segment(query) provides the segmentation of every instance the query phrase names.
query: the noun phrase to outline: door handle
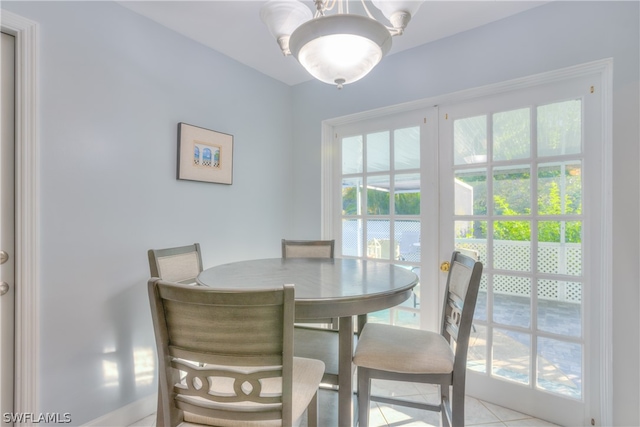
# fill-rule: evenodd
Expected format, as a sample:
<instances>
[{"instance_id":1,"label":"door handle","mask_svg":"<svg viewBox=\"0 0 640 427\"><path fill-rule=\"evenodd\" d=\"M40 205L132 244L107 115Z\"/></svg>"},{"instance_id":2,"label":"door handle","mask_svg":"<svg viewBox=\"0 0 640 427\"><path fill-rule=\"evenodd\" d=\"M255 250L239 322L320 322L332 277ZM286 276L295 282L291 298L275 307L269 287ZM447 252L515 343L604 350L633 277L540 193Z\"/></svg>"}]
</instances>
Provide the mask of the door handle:
<instances>
[{"instance_id":1,"label":"door handle","mask_svg":"<svg viewBox=\"0 0 640 427\"><path fill-rule=\"evenodd\" d=\"M4 251L0 251L0 265L3 264L9 259L9 255Z\"/></svg>"},{"instance_id":2,"label":"door handle","mask_svg":"<svg viewBox=\"0 0 640 427\"><path fill-rule=\"evenodd\" d=\"M450 262L448 261L443 261L440 266L440 270L443 272L448 272L450 268Z\"/></svg>"},{"instance_id":3,"label":"door handle","mask_svg":"<svg viewBox=\"0 0 640 427\"><path fill-rule=\"evenodd\" d=\"M9 290L9 285L5 282L1 282L0 285L0 296L5 295Z\"/></svg>"}]
</instances>

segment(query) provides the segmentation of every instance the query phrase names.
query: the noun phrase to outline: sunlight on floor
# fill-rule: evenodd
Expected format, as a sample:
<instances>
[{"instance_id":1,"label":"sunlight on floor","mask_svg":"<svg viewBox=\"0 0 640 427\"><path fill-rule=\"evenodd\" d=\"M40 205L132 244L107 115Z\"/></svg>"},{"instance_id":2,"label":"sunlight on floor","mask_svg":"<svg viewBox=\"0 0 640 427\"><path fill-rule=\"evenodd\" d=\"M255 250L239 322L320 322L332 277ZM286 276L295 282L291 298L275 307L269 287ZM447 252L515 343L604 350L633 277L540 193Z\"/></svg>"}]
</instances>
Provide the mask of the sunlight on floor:
<instances>
[{"instance_id":1,"label":"sunlight on floor","mask_svg":"<svg viewBox=\"0 0 640 427\"><path fill-rule=\"evenodd\" d=\"M556 425L515 411L473 398L467 397L465 401L465 417L467 426L480 427L488 426L499 427L557 427ZM370 416L370 427L398 427L402 426L413 427L437 427L441 425L440 414L432 412L392 405L380 404L372 402ZM389 381L375 381L372 393L378 395L395 396L422 401L432 401L436 395L436 389L427 385L387 382ZM337 420L324 417L333 412L337 412L337 393L321 389L319 396L321 406L327 410L329 406L336 411L322 410L320 414L319 427L335 427ZM155 413L134 423L129 427L155 427ZM306 419L304 419L300 427L306 427Z\"/></svg>"}]
</instances>

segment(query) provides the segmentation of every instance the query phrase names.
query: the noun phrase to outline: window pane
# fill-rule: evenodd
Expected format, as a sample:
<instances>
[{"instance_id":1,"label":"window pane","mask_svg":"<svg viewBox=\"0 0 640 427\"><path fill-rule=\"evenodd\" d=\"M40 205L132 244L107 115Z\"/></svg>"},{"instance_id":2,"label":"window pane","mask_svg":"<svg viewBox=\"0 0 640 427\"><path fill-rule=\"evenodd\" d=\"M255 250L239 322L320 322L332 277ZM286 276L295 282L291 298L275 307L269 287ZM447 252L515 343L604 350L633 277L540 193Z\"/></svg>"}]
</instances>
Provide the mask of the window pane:
<instances>
[{"instance_id":1,"label":"window pane","mask_svg":"<svg viewBox=\"0 0 640 427\"><path fill-rule=\"evenodd\" d=\"M499 168L494 168L493 175L494 209L495 215L520 215L529 214L531 209L530 178L530 170L528 166L517 166L519 167Z\"/></svg>"},{"instance_id":2,"label":"window pane","mask_svg":"<svg viewBox=\"0 0 640 427\"><path fill-rule=\"evenodd\" d=\"M531 360L531 335L503 329L495 328L493 336L492 361L492 375L523 384L530 384Z\"/></svg>"},{"instance_id":3,"label":"window pane","mask_svg":"<svg viewBox=\"0 0 640 427\"><path fill-rule=\"evenodd\" d=\"M463 171L456 171L454 186L455 198L455 215L487 215L487 173L485 169L471 171L467 170Z\"/></svg>"},{"instance_id":4,"label":"window pane","mask_svg":"<svg viewBox=\"0 0 640 427\"><path fill-rule=\"evenodd\" d=\"M475 163L486 162L487 158L487 116L480 116L455 120L454 125L454 164L458 165Z\"/></svg>"},{"instance_id":5,"label":"window pane","mask_svg":"<svg viewBox=\"0 0 640 427\"><path fill-rule=\"evenodd\" d=\"M370 323L374 323L391 324L390 311L389 309L385 309L387 310L382 310L377 312L369 313L367 315L367 322Z\"/></svg>"},{"instance_id":6,"label":"window pane","mask_svg":"<svg viewBox=\"0 0 640 427\"><path fill-rule=\"evenodd\" d=\"M390 152L389 131L381 132L367 135L367 172L386 171L390 171Z\"/></svg>"},{"instance_id":7,"label":"window pane","mask_svg":"<svg viewBox=\"0 0 640 427\"><path fill-rule=\"evenodd\" d=\"M354 178L345 178L342 182L342 215L358 215L361 213L362 191L363 186L361 177Z\"/></svg>"},{"instance_id":8,"label":"window pane","mask_svg":"<svg viewBox=\"0 0 640 427\"><path fill-rule=\"evenodd\" d=\"M362 239L363 233L363 222L359 219L342 219L342 254L346 256L363 256L363 251Z\"/></svg>"},{"instance_id":9,"label":"window pane","mask_svg":"<svg viewBox=\"0 0 640 427\"><path fill-rule=\"evenodd\" d=\"M538 210L540 215L580 214L582 209L582 168L580 160L568 162L541 164L538 168Z\"/></svg>"},{"instance_id":10,"label":"window pane","mask_svg":"<svg viewBox=\"0 0 640 427\"><path fill-rule=\"evenodd\" d=\"M471 331L467 359L467 365L468 369L478 372L485 373L487 372L487 329L484 325L475 324Z\"/></svg>"},{"instance_id":11,"label":"window pane","mask_svg":"<svg viewBox=\"0 0 640 427\"><path fill-rule=\"evenodd\" d=\"M494 114L493 117L493 160L511 160L516 159L529 158L530 154L530 108L524 108L516 110Z\"/></svg>"},{"instance_id":12,"label":"window pane","mask_svg":"<svg viewBox=\"0 0 640 427\"><path fill-rule=\"evenodd\" d=\"M390 226L390 221L367 220L367 256L370 258L391 260Z\"/></svg>"},{"instance_id":13,"label":"window pane","mask_svg":"<svg viewBox=\"0 0 640 427\"><path fill-rule=\"evenodd\" d=\"M482 221L475 220L471 221L454 221L455 245L455 249L482 262L484 266L487 265L487 221Z\"/></svg>"},{"instance_id":14,"label":"window pane","mask_svg":"<svg viewBox=\"0 0 640 427\"><path fill-rule=\"evenodd\" d=\"M420 244L420 235L421 223L417 219L416 221L397 221L394 223L395 229L396 240L399 249L396 255L395 259L404 261L417 263L420 262L421 247Z\"/></svg>"},{"instance_id":15,"label":"window pane","mask_svg":"<svg viewBox=\"0 0 640 427\"><path fill-rule=\"evenodd\" d=\"M538 305L537 309L538 327L539 330L553 333L560 335L578 337L582 336L582 318L581 314L582 308L582 284L577 282L538 279Z\"/></svg>"},{"instance_id":16,"label":"window pane","mask_svg":"<svg viewBox=\"0 0 640 427\"><path fill-rule=\"evenodd\" d=\"M581 132L582 124L581 114L582 106L582 102L578 99L541 106L537 108L538 156L548 156L581 153L581 148L582 136Z\"/></svg>"},{"instance_id":17,"label":"window pane","mask_svg":"<svg viewBox=\"0 0 640 427\"><path fill-rule=\"evenodd\" d=\"M515 276L495 275L493 283L493 318L494 322L506 325L510 325L528 328L531 326L531 279Z\"/></svg>"},{"instance_id":18,"label":"window pane","mask_svg":"<svg viewBox=\"0 0 640 427\"><path fill-rule=\"evenodd\" d=\"M582 222L578 221L540 221L538 224L538 271L544 273L571 275L578 276L582 274L582 247L581 240Z\"/></svg>"},{"instance_id":19,"label":"window pane","mask_svg":"<svg viewBox=\"0 0 640 427\"><path fill-rule=\"evenodd\" d=\"M394 131L394 152L395 160L394 162L396 170L411 169L416 169L420 168L420 132L419 127L410 127L412 128L398 129Z\"/></svg>"},{"instance_id":20,"label":"window pane","mask_svg":"<svg viewBox=\"0 0 640 427\"><path fill-rule=\"evenodd\" d=\"M342 141L342 174L361 173L363 170L363 140L361 135L341 139Z\"/></svg>"},{"instance_id":21,"label":"window pane","mask_svg":"<svg viewBox=\"0 0 640 427\"><path fill-rule=\"evenodd\" d=\"M582 345L574 343L540 337L538 340L538 347L537 362L538 366L537 379L537 385L540 389L566 396L578 399L582 398Z\"/></svg>"},{"instance_id":22,"label":"window pane","mask_svg":"<svg viewBox=\"0 0 640 427\"><path fill-rule=\"evenodd\" d=\"M474 313L474 319L487 322L488 317L487 305L488 303L487 277L483 274L481 277L481 280Z\"/></svg>"},{"instance_id":23,"label":"window pane","mask_svg":"<svg viewBox=\"0 0 640 427\"><path fill-rule=\"evenodd\" d=\"M494 239L493 256L494 268L499 269L515 271L531 271L531 253L530 230L530 221L495 221L494 226L493 235Z\"/></svg>"},{"instance_id":24,"label":"window pane","mask_svg":"<svg viewBox=\"0 0 640 427\"><path fill-rule=\"evenodd\" d=\"M395 213L398 215L420 215L420 174L403 174L401 175L396 175L394 185Z\"/></svg>"},{"instance_id":25,"label":"window pane","mask_svg":"<svg viewBox=\"0 0 640 427\"><path fill-rule=\"evenodd\" d=\"M368 177L367 186L367 213L370 215L388 215L390 211L389 209L390 197L389 189L390 187L389 175L383 176L374 176Z\"/></svg>"}]
</instances>

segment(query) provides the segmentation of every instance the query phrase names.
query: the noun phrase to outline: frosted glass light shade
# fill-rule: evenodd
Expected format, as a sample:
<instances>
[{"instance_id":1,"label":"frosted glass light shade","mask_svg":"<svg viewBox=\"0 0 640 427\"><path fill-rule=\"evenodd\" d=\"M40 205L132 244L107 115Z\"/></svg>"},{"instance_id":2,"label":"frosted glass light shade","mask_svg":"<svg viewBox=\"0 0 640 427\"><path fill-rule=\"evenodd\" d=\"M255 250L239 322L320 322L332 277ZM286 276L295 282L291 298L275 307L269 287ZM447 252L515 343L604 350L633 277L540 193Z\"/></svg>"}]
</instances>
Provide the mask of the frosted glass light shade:
<instances>
[{"instance_id":1,"label":"frosted glass light shade","mask_svg":"<svg viewBox=\"0 0 640 427\"><path fill-rule=\"evenodd\" d=\"M396 29L404 29L410 20L415 14L423 2L423 0L371 0L374 6L380 10L383 14L392 24Z\"/></svg>"},{"instance_id":2,"label":"frosted glass light shade","mask_svg":"<svg viewBox=\"0 0 640 427\"><path fill-rule=\"evenodd\" d=\"M292 33L289 42L291 53L309 73L319 80L329 84L336 84L340 88L344 84L353 83L368 74L389 50L391 46L391 35L385 26L374 20L360 15L344 14L338 14L314 19L303 24Z\"/></svg>"},{"instance_id":3,"label":"frosted glass light shade","mask_svg":"<svg viewBox=\"0 0 640 427\"><path fill-rule=\"evenodd\" d=\"M284 54L289 54L288 40L292 32L303 23L312 19L313 15L309 7L296 0L270 0L263 5L260 10L260 18L266 25L269 31L278 42Z\"/></svg>"}]
</instances>

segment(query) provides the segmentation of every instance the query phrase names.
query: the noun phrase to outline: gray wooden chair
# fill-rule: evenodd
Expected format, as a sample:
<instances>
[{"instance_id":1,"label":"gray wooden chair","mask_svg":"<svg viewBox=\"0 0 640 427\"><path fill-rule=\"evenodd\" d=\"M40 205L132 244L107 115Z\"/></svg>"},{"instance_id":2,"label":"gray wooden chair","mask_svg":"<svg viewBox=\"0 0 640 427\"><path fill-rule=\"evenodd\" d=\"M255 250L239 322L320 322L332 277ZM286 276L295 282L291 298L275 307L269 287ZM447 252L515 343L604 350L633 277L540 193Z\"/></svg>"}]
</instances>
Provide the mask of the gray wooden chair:
<instances>
[{"instance_id":1,"label":"gray wooden chair","mask_svg":"<svg viewBox=\"0 0 640 427\"><path fill-rule=\"evenodd\" d=\"M334 252L335 240L290 240L282 239L282 258L334 258Z\"/></svg>"},{"instance_id":2,"label":"gray wooden chair","mask_svg":"<svg viewBox=\"0 0 640 427\"><path fill-rule=\"evenodd\" d=\"M325 318L295 324L296 355L302 357L315 357L322 360L326 366L325 374L323 380L323 386L333 389L338 389L338 376L339 364L337 356L338 352L338 340L339 318ZM282 258L323 258L334 259L335 240L290 240L282 239ZM366 322L367 315L359 315L356 324L356 332L360 331Z\"/></svg>"},{"instance_id":3,"label":"gray wooden chair","mask_svg":"<svg viewBox=\"0 0 640 427\"><path fill-rule=\"evenodd\" d=\"M360 426L367 427L371 400L389 404L406 406L433 411L441 412L443 426L464 427L464 408L466 367L469 338L482 270L482 264L467 256L455 251L452 256L447 281L440 333L381 324L367 323L360 336L353 360L357 367L358 383L358 409ZM380 379L419 383L439 384L441 398L439 405L434 405L378 396L371 396L371 379Z\"/></svg>"},{"instance_id":4,"label":"gray wooden chair","mask_svg":"<svg viewBox=\"0 0 640 427\"><path fill-rule=\"evenodd\" d=\"M335 242L334 240L290 240L282 239L282 258L322 258L333 259ZM338 330L338 319L328 318L324 319L317 319L303 323L295 324L299 327L305 327Z\"/></svg>"},{"instance_id":5,"label":"gray wooden chair","mask_svg":"<svg viewBox=\"0 0 640 427\"><path fill-rule=\"evenodd\" d=\"M290 426L300 421L306 409L309 427L317 425L317 392L324 370L322 361L293 357L294 288L291 284L278 289L260 289L249 291L220 290L172 283L153 278L147 282L158 356L159 396L157 418L157 426L176 426L183 422L201 425L258 427L273 426Z\"/></svg>"},{"instance_id":6,"label":"gray wooden chair","mask_svg":"<svg viewBox=\"0 0 640 427\"><path fill-rule=\"evenodd\" d=\"M161 249L150 249L148 252L149 264L151 277L156 277L167 281L185 284L195 284L197 275L203 270L203 267L200 246L197 242L192 245Z\"/></svg>"}]
</instances>

